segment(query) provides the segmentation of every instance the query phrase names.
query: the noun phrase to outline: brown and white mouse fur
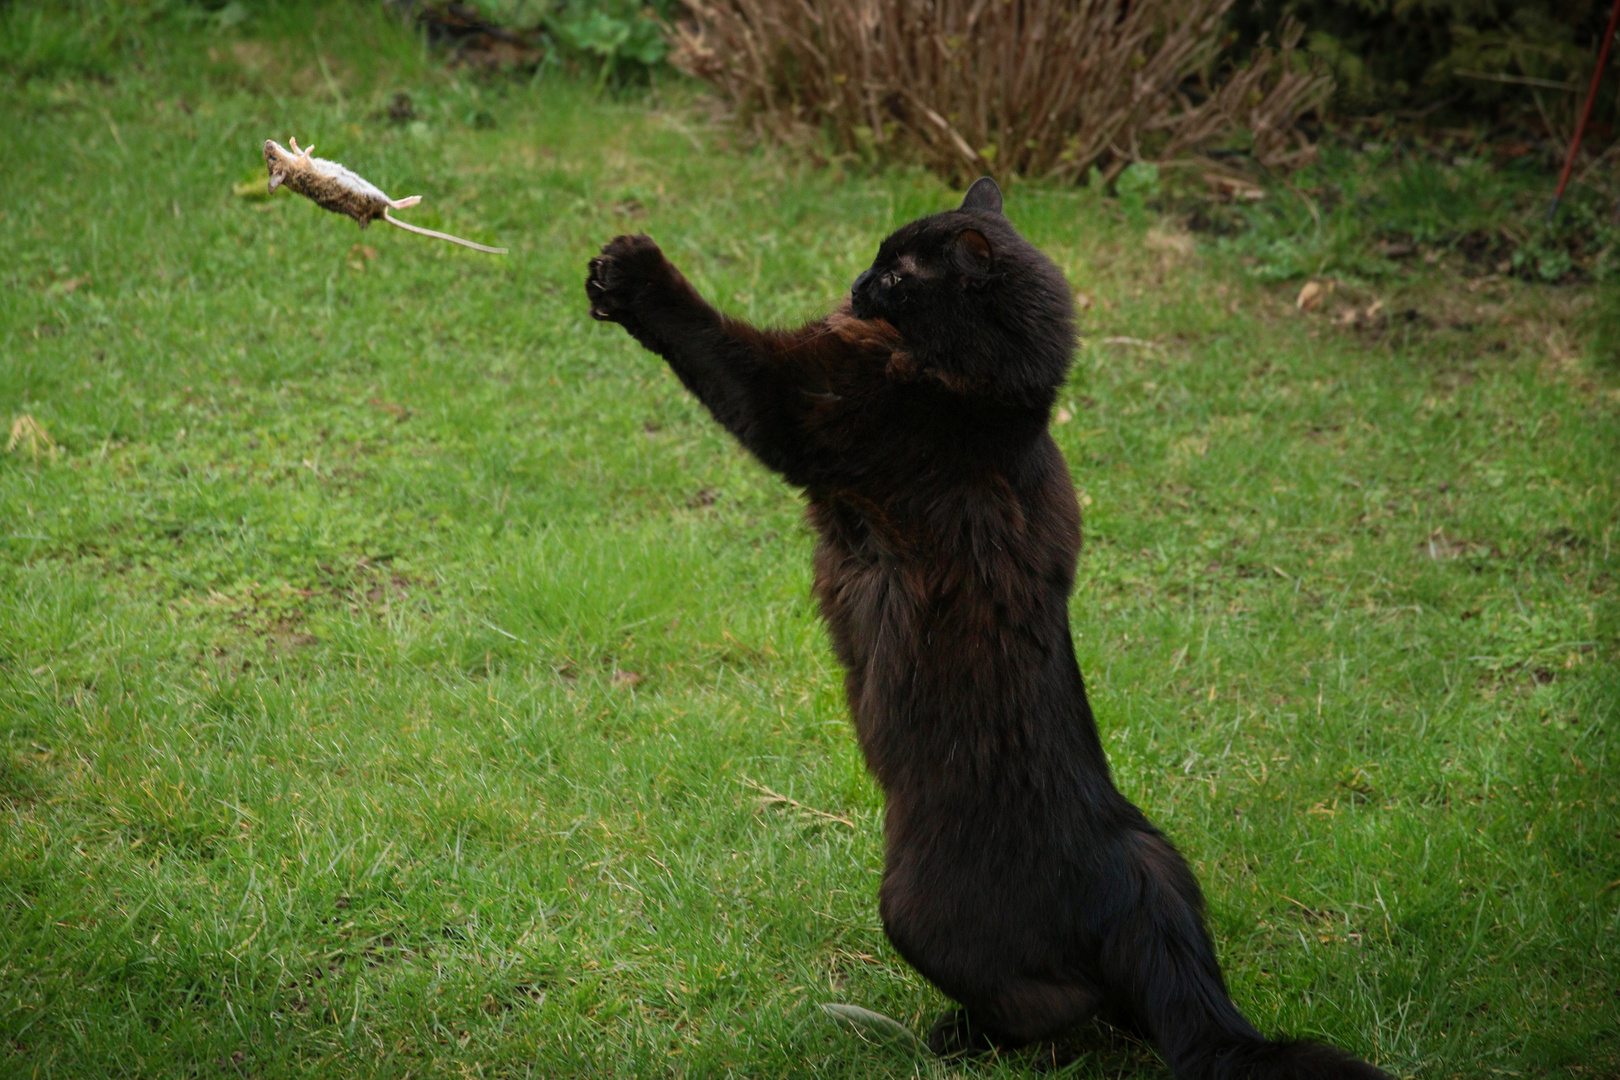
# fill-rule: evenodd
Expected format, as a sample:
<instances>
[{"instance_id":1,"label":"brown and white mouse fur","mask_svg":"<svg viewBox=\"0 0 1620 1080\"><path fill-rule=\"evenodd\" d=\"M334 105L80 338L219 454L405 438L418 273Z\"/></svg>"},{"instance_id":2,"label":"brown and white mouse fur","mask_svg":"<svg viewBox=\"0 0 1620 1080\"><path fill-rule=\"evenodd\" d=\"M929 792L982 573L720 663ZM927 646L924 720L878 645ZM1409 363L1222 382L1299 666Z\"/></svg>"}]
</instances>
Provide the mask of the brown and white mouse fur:
<instances>
[{"instance_id":1,"label":"brown and white mouse fur","mask_svg":"<svg viewBox=\"0 0 1620 1080\"><path fill-rule=\"evenodd\" d=\"M391 216L390 210L407 208L420 203L421 195L394 200L374 185L340 163L311 156L313 147L299 148L295 138L289 138L290 151L273 140L265 140L264 155L269 173L269 189L272 193L283 183L291 190L312 200L324 209L351 217L363 228L379 218L408 231L448 241L488 253L505 254L508 249L489 247L447 234L408 224Z\"/></svg>"}]
</instances>

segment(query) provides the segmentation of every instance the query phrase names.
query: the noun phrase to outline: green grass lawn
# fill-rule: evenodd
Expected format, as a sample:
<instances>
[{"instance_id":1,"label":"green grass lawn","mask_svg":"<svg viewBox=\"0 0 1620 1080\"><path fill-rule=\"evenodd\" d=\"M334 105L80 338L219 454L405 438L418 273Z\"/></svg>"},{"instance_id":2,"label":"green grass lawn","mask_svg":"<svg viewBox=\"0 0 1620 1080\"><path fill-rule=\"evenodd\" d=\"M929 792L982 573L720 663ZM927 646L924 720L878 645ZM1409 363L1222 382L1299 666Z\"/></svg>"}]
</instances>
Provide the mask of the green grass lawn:
<instances>
[{"instance_id":1,"label":"green grass lawn","mask_svg":"<svg viewBox=\"0 0 1620 1080\"><path fill-rule=\"evenodd\" d=\"M0 421L31 415L59 448L24 440L0 461L0 1068L5 1076L902 1076L946 1071L830 1026L818 1004L850 1001L922 1027L946 1002L887 947L876 914L882 805L848 730L838 671L808 595L810 542L798 497L733 446L657 360L585 314L583 264L615 232L648 231L725 311L782 323L826 310L894 226L958 196L925 174L809 168L785 152L737 149L682 86L614 102L562 78L490 83L444 72L381 13L329 8L312 29L290 15L154 32L100 75L59 66L0 90ZM1008 214L1083 291L1083 343L1055 430L1087 511L1074 613L1076 644L1120 784L1178 843L1200 875L1235 998L1262 1029L1330 1038L1405 1077L1620 1076L1620 801L1612 729L1620 699L1620 375L1581 359L1579 290L1423 275L1343 286L1316 312L1294 311L1299 281L1265 286L1240 261L1083 191L1010 186ZM400 216L513 250L500 259L328 215L288 194L256 198L262 139L292 135L422 206ZM1068 1075L1164 1075L1149 1054L1115 1040ZM10 8L7 32L72 36L59 19ZM1022 1075L1031 1060L953 1065L956 1076Z\"/></svg>"}]
</instances>

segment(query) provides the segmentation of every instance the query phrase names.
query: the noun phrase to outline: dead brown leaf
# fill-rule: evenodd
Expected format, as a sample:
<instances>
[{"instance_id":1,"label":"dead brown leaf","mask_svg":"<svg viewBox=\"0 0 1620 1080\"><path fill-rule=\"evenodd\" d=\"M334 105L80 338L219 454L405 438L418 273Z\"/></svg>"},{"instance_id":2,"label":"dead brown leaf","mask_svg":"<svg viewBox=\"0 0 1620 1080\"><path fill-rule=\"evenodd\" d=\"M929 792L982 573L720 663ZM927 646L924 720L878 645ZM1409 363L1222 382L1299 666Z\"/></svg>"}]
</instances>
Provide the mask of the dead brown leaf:
<instances>
[{"instance_id":1,"label":"dead brown leaf","mask_svg":"<svg viewBox=\"0 0 1620 1080\"><path fill-rule=\"evenodd\" d=\"M1310 279L1302 286L1296 298L1295 305L1298 310L1307 312L1312 311L1319 307L1334 290L1336 286L1335 282L1331 280L1324 281L1316 279Z\"/></svg>"},{"instance_id":2,"label":"dead brown leaf","mask_svg":"<svg viewBox=\"0 0 1620 1080\"><path fill-rule=\"evenodd\" d=\"M410 409L402 405L385 401L377 398L369 399L368 404L384 411L395 417L397 422L405 422L412 414Z\"/></svg>"},{"instance_id":3,"label":"dead brown leaf","mask_svg":"<svg viewBox=\"0 0 1620 1080\"><path fill-rule=\"evenodd\" d=\"M1144 239L1146 246L1152 250L1175 259L1183 259L1191 257L1196 251L1195 242L1189 233L1155 228L1148 231Z\"/></svg>"},{"instance_id":4,"label":"dead brown leaf","mask_svg":"<svg viewBox=\"0 0 1620 1080\"><path fill-rule=\"evenodd\" d=\"M1441 561L1470 555L1487 554L1491 550L1488 545L1472 541L1447 536L1443 529L1437 529L1418 545L1421 552L1436 561Z\"/></svg>"},{"instance_id":5,"label":"dead brown leaf","mask_svg":"<svg viewBox=\"0 0 1620 1080\"><path fill-rule=\"evenodd\" d=\"M27 413L18 416L11 426L6 448L7 453L14 452L20 447L27 449L32 460L37 461L41 453L54 457L58 450L58 446L40 423Z\"/></svg>"},{"instance_id":6,"label":"dead brown leaf","mask_svg":"<svg viewBox=\"0 0 1620 1080\"><path fill-rule=\"evenodd\" d=\"M1233 201L1260 201L1267 195L1263 189L1242 178L1211 173L1203 174L1204 181L1217 196Z\"/></svg>"}]
</instances>

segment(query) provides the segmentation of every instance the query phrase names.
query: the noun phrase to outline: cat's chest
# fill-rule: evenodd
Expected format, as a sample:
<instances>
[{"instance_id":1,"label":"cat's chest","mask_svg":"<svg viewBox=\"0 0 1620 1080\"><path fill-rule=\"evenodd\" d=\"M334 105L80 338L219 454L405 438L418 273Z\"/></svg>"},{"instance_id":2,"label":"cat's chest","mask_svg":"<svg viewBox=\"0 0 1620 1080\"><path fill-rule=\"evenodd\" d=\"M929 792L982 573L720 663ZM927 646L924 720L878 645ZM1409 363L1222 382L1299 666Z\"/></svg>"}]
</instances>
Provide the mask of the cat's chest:
<instances>
[{"instance_id":1,"label":"cat's chest","mask_svg":"<svg viewBox=\"0 0 1620 1080\"><path fill-rule=\"evenodd\" d=\"M862 671L881 655L905 667L927 651L940 622L958 622L965 611L995 606L1002 569L985 563L985 553L1005 553L1005 543L976 543L963 531L964 515L949 510L931 519L918 505L938 505L938 497L912 500L899 497L877 500L845 491L812 499L809 516L818 533L814 589L821 610L846 665Z\"/></svg>"},{"instance_id":2,"label":"cat's chest","mask_svg":"<svg viewBox=\"0 0 1620 1080\"><path fill-rule=\"evenodd\" d=\"M812 497L808 516L818 535L815 563L815 593L836 640L859 655L886 624L891 635L910 632L910 626L927 603L928 578L924 539L896 522L894 514L879 504L842 493ZM856 656L845 656L846 662L859 662Z\"/></svg>"},{"instance_id":3,"label":"cat's chest","mask_svg":"<svg viewBox=\"0 0 1620 1080\"><path fill-rule=\"evenodd\" d=\"M970 652L1004 632L1017 632L1044 608L1065 606L1078 544L1078 514L1064 512L1074 501L1065 476L1055 478L1050 499L1030 498L993 474L973 484L875 496L844 490L812 492L808 517L818 534L814 589L820 608L846 665L862 670L876 654L919 661L933 649L964 647Z\"/></svg>"}]
</instances>

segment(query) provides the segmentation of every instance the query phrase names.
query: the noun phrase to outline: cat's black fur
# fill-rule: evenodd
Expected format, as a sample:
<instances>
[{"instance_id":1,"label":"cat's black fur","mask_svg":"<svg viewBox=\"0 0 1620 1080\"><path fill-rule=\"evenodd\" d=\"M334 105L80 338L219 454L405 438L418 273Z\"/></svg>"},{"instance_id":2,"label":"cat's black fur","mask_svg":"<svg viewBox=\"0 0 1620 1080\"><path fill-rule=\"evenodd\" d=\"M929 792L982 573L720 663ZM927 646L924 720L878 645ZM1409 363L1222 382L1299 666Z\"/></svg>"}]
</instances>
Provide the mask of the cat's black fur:
<instances>
[{"instance_id":1,"label":"cat's black fur","mask_svg":"<svg viewBox=\"0 0 1620 1080\"><path fill-rule=\"evenodd\" d=\"M1000 192L988 178L974 185L960 209L915 221L889 236L839 312L794 331L760 330L721 315L703 300L647 236L616 237L591 264L586 288L594 318L616 321L670 364L679 378L751 452L806 492L817 542L814 590L845 674L847 696L866 761L886 793L886 864L879 906L889 938L907 960L963 1007L935 1025L930 1045L945 1053L1019 1045L1060 1035L1102 1010L1152 1038L1179 1078L1388 1080L1381 1071L1328 1046L1265 1040L1240 1014L1227 993L1202 916L1203 897L1186 863L1160 832L1114 786L1072 648L1068 609L1080 539L1078 508L1066 463L1047 431L1048 413L1068 368L1075 342L1069 288L1061 273L1002 216Z\"/></svg>"}]
</instances>

